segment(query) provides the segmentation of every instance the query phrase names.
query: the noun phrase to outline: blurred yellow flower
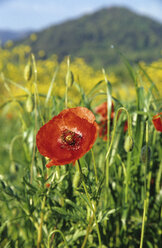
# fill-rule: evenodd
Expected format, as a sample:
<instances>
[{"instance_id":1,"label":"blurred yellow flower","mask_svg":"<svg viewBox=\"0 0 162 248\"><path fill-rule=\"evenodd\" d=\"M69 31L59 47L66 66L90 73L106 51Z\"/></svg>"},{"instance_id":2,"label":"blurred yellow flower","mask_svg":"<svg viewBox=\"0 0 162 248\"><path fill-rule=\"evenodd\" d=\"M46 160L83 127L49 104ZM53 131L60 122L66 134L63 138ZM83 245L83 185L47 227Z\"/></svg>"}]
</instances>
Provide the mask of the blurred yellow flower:
<instances>
[{"instance_id":1,"label":"blurred yellow flower","mask_svg":"<svg viewBox=\"0 0 162 248\"><path fill-rule=\"evenodd\" d=\"M54 86L53 90L53 94L58 96L63 97L65 93L65 82L67 71L67 57L60 63L58 63L57 55L53 55L49 58L43 61L41 58L45 56L45 51L41 49L38 53L40 59L36 61L37 71L38 89L39 93L43 94L47 93L56 68L59 67ZM27 63L27 56L31 51L31 46L19 45L21 46L14 47L9 50L6 48L4 49L0 48L1 57L0 66L0 72L3 72L4 76L9 79L21 85L26 87L30 90L32 90L32 80L29 82L25 82L24 77L24 68ZM69 105L77 104L80 100L81 97L79 92L76 87L76 82L84 91L86 95L99 81L104 80L102 70L96 70L90 66L86 64L82 58L75 58L70 64L70 70L74 76L74 83L68 91L68 97ZM109 72L107 76L112 85L112 92L113 96L121 100L126 101L130 100L135 99L135 90L133 85L126 83L122 82L120 78L116 76L113 72ZM142 67L151 79L155 84L158 89L160 94L162 94L162 60L152 62L150 65L146 65L145 63L141 62ZM150 83L148 79L145 74L140 71L139 76L141 77L140 81L146 90L150 87ZM19 88L12 85L9 85L12 91L13 96L23 95L25 92ZM96 90L96 94L100 95L102 97L106 95L106 84L102 84L102 86ZM0 97L5 99L8 93L4 87L4 86L0 79L1 94ZM38 37L34 33L30 37L33 41Z\"/></svg>"},{"instance_id":2,"label":"blurred yellow flower","mask_svg":"<svg viewBox=\"0 0 162 248\"><path fill-rule=\"evenodd\" d=\"M30 35L31 42L32 41L36 41L37 39L37 35L34 33Z\"/></svg>"}]
</instances>

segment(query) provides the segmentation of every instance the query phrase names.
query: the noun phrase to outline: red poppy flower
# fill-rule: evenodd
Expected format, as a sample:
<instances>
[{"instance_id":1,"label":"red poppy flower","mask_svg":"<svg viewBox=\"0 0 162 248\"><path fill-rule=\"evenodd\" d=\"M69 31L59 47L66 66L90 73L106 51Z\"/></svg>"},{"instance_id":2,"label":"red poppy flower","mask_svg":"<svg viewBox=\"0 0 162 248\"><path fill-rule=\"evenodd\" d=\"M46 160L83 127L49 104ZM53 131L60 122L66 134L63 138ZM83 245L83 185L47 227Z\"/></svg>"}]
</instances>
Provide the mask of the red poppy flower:
<instances>
[{"instance_id":1,"label":"red poppy flower","mask_svg":"<svg viewBox=\"0 0 162 248\"><path fill-rule=\"evenodd\" d=\"M91 111L84 107L75 107L77 108L66 109L61 112L51 120L43 126L39 130L36 137L36 143L39 151L42 155L47 157L52 160L46 165L48 168L54 165L62 165L70 163L74 163L76 160L80 158L91 149L97 137L97 124L95 121L95 117Z\"/></svg>"},{"instance_id":2,"label":"red poppy flower","mask_svg":"<svg viewBox=\"0 0 162 248\"><path fill-rule=\"evenodd\" d=\"M6 116L8 120L14 119L13 118L13 114L11 112L6 115Z\"/></svg>"},{"instance_id":3,"label":"red poppy flower","mask_svg":"<svg viewBox=\"0 0 162 248\"><path fill-rule=\"evenodd\" d=\"M97 111L95 112L101 115L103 119L107 119L107 102L105 102L96 107L95 111ZM111 112L111 118L114 118L114 113L115 115L114 110L114 105L112 101Z\"/></svg>"},{"instance_id":4,"label":"red poppy flower","mask_svg":"<svg viewBox=\"0 0 162 248\"><path fill-rule=\"evenodd\" d=\"M49 183L47 183L46 186L46 188L50 188L51 184Z\"/></svg>"},{"instance_id":5,"label":"red poppy flower","mask_svg":"<svg viewBox=\"0 0 162 248\"><path fill-rule=\"evenodd\" d=\"M154 116L153 115L152 121L156 130L162 132L162 112L159 113Z\"/></svg>"},{"instance_id":6,"label":"red poppy flower","mask_svg":"<svg viewBox=\"0 0 162 248\"><path fill-rule=\"evenodd\" d=\"M103 140L107 141L107 102L105 102L96 107L95 111L97 111L95 112L101 116L101 120L98 125L99 125L99 137L103 138ZM113 119L115 114L114 109L114 105L112 101L111 112L110 128L111 128L113 124Z\"/></svg>"},{"instance_id":7,"label":"red poppy flower","mask_svg":"<svg viewBox=\"0 0 162 248\"><path fill-rule=\"evenodd\" d=\"M107 139L107 120L103 120L98 124L99 128L99 137L100 137L104 140L106 141Z\"/></svg>"}]
</instances>

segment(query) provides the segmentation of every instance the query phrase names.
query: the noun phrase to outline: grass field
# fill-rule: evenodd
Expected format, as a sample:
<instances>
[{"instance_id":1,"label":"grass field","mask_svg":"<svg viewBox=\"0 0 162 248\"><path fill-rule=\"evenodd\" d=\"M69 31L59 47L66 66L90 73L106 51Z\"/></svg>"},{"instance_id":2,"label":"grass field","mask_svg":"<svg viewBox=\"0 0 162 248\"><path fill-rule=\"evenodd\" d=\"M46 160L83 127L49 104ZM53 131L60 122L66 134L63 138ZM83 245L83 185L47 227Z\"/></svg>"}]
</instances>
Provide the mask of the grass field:
<instances>
[{"instance_id":1,"label":"grass field","mask_svg":"<svg viewBox=\"0 0 162 248\"><path fill-rule=\"evenodd\" d=\"M0 65L1 100L0 117L1 132L0 147L0 248L14 247L19 248L48 248L52 247L63 248L94 247L133 248L140 247L161 248L162 222L162 191L161 186L162 164L162 143L161 94L160 75L161 61L154 63L147 69L146 65L141 64L134 69L124 57L125 70L129 73L130 83L125 85L120 83L120 78L113 73L105 73L105 70L95 71L79 59L70 63L70 58L59 64L55 56L45 61L36 60L32 53L26 60L26 54L30 54L30 49L19 48L15 51L2 50L3 59ZM79 106L88 109L89 116L82 115L73 117L67 126L63 116L58 126L54 126L43 136L42 147L45 147L47 156L42 156L38 150L36 140L38 130L51 119L65 109ZM79 136L73 131L68 130L68 135L64 132L61 137L64 141L61 154L57 154L60 162L65 152L68 156L73 146L72 158L69 163L56 166L47 167L53 145L57 151L58 140L54 139L55 128L59 130L60 124L65 128L69 125L78 130ZM81 139L82 131L86 134L83 138L90 144L87 149L83 148ZM92 137L92 133L87 131L88 125L93 126L96 137ZM95 116L97 122L88 119L91 114ZM77 157L75 149L83 155ZM153 122L153 117L158 114L157 118ZM95 131L96 123L98 127ZM48 141L51 146L47 145Z\"/></svg>"}]
</instances>

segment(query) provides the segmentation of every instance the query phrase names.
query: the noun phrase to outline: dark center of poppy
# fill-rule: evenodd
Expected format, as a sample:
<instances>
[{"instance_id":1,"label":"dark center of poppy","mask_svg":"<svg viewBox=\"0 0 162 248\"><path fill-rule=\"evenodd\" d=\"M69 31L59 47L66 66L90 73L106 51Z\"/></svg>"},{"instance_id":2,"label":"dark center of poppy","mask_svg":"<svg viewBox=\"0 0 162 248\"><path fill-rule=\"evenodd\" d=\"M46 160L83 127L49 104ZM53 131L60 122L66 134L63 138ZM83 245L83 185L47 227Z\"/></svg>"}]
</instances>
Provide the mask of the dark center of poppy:
<instances>
[{"instance_id":1,"label":"dark center of poppy","mask_svg":"<svg viewBox=\"0 0 162 248\"><path fill-rule=\"evenodd\" d=\"M82 137L81 135L77 133L66 129L66 131L65 129L62 133L61 140L62 145L61 143L61 148L65 148L69 150L77 150L80 146L80 142L81 144Z\"/></svg>"}]
</instances>

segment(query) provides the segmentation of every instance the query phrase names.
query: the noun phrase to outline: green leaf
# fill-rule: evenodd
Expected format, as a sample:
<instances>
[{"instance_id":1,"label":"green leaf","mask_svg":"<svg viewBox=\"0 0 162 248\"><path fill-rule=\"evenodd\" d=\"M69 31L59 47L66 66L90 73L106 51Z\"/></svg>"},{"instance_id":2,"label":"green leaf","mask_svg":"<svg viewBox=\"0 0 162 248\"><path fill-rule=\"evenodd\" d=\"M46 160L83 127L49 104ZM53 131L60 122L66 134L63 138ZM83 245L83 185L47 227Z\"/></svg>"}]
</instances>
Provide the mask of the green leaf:
<instances>
[{"instance_id":1,"label":"green leaf","mask_svg":"<svg viewBox=\"0 0 162 248\"><path fill-rule=\"evenodd\" d=\"M91 205L90 205L87 197L85 197L87 196L82 193L79 194L79 196L84 200L82 201L86 201L85 202L89 207L91 210Z\"/></svg>"},{"instance_id":2,"label":"green leaf","mask_svg":"<svg viewBox=\"0 0 162 248\"><path fill-rule=\"evenodd\" d=\"M12 196L14 196L13 190L10 188L12 187L6 186L4 192L9 195Z\"/></svg>"},{"instance_id":3,"label":"green leaf","mask_svg":"<svg viewBox=\"0 0 162 248\"><path fill-rule=\"evenodd\" d=\"M3 247L6 248L10 248L11 246L10 247L11 241L7 242L9 243L5 243L7 244Z\"/></svg>"},{"instance_id":4,"label":"green leaf","mask_svg":"<svg viewBox=\"0 0 162 248\"><path fill-rule=\"evenodd\" d=\"M49 88L46 98L45 102L45 106L47 106L47 105L52 93L54 83L58 72L59 67L57 67L55 71L50 85Z\"/></svg>"},{"instance_id":5,"label":"green leaf","mask_svg":"<svg viewBox=\"0 0 162 248\"><path fill-rule=\"evenodd\" d=\"M86 95L85 94L84 90L83 89L78 83L74 81L74 83L73 83L77 90L80 92L83 105L88 107L89 106L89 102Z\"/></svg>"},{"instance_id":6,"label":"green leaf","mask_svg":"<svg viewBox=\"0 0 162 248\"><path fill-rule=\"evenodd\" d=\"M87 95L88 96L92 95L97 89L100 85L105 83L105 81L103 80L101 80L94 86L93 87Z\"/></svg>"},{"instance_id":7,"label":"green leaf","mask_svg":"<svg viewBox=\"0 0 162 248\"><path fill-rule=\"evenodd\" d=\"M7 78L4 78L5 82L6 82L17 87L17 88L21 89L27 93L29 95L30 95L30 91L25 87L20 84L17 83Z\"/></svg>"},{"instance_id":8,"label":"green leaf","mask_svg":"<svg viewBox=\"0 0 162 248\"><path fill-rule=\"evenodd\" d=\"M0 179L1 186L2 184L3 189L7 188L6 187L5 183L1 180Z\"/></svg>"},{"instance_id":9,"label":"green leaf","mask_svg":"<svg viewBox=\"0 0 162 248\"><path fill-rule=\"evenodd\" d=\"M120 208L116 208L118 209L104 210L106 211L100 211L98 215L98 223L101 222L105 221L103 220L108 220L110 215L112 215L118 211L119 211Z\"/></svg>"},{"instance_id":10,"label":"green leaf","mask_svg":"<svg viewBox=\"0 0 162 248\"><path fill-rule=\"evenodd\" d=\"M24 176L23 178L23 182L27 185L33 190L36 192L37 190L37 188L28 182L25 178Z\"/></svg>"},{"instance_id":11,"label":"green leaf","mask_svg":"<svg viewBox=\"0 0 162 248\"><path fill-rule=\"evenodd\" d=\"M70 201L72 200L66 199L65 198L65 202L70 205L78 212L82 215L84 216L84 212L81 207L76 204L77 203Z\"/></svg>"},{"instance_id":12,"label":"green leaf","mask_svg":"<svg viewBox=\"0 0 162 248\"><path fill-rule=\"evenodd\" d=\"M74 77L72 71L68 70L66 77L66 84L69 88L70 87L73 85L74 81Z\"/></svg>"},{"instance_id":13,"label":"green leaf","mask_svg":"<svg viewBox=\"0 0 162 248\"><path fill-rule=\"evenodd\" d=\"M55 207L53 207L52 210L62 215L67 216L68 214L63 208Z\"/></svg>"},{"instance_id":14,"label":"green leaf","mask_svg":"<svg viewBox=\"0 0 162 248\"><path fill-rule=\"evenodd\" d=\"M147 241L146 242L148 246L148 248L153 248L153 244L152 246L151 242Z\"/></svg>"},{"instance_id":15,"label":"green leaf","mask_svg":"<svg viewBox=\"0 0 162 248\"><path fill-rule=\"evenodd\" d=\"M154 89L158 97L160 97L159 91L155 84L147 73L145 69L139 64L141 63L138 63L138 66L143 73L151 84L151 90Z\"/></svg>"},{"instance_id":16,"label":"green leaf","mask_svg":"<svg viewBox=\"0 0 162 248\"><path fill-rule=\"evenodd\" d=\"M124 62L124 64L125 64L132 79L135 85L135 86L137 90L137 80L136 75L129 61L122 53L122 51L121 53L118 49L118 52Z\"/></svg>"}]
</instances>

